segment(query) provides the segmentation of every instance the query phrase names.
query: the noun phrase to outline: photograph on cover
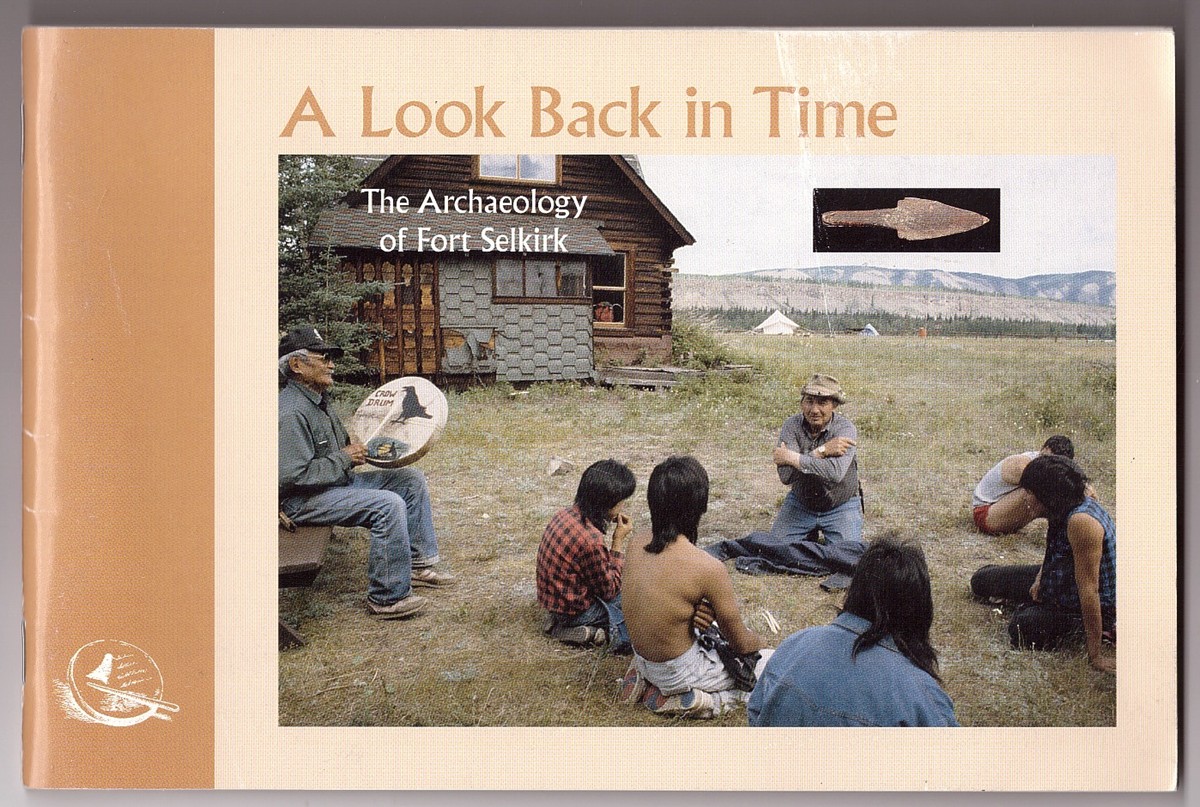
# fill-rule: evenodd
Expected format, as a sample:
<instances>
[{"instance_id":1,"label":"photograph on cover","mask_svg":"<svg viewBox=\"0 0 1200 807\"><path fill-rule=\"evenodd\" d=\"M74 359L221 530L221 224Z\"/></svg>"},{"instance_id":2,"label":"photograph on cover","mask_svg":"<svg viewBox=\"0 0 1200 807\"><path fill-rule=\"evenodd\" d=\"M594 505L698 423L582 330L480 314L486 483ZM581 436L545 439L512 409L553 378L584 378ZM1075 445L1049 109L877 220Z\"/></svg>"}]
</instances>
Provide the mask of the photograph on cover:
<instances>
[{"instance_id":1,"label":"photograph on cover","mask_svg":"<svg viewBox=\"0 0 1200 807\"><path fill-rule=\"evenodd\" d=\"M1000 191L994 188L911 189L849 188L816 188L813 193L813 252L1000 252Z\"/></svg>"},{"instance_id":2,"label":"photograph on cover","mask_svg":"<svg viewBox=\"0 0 1200 807\"><path fill-rule=\"evenodd\" d=\"M390 155L286 155L279 157L279 606L278 723L283 726L593 726L750 725L1115 726L1116 165L1108 156L532 155ZM902 225L924 231L895 251L841 237L884 228L831 225L825 214L891 208L912 197L961 210ZM967 237L980 246L954 250L936 242Z\"/></svg>"}]
</instances>

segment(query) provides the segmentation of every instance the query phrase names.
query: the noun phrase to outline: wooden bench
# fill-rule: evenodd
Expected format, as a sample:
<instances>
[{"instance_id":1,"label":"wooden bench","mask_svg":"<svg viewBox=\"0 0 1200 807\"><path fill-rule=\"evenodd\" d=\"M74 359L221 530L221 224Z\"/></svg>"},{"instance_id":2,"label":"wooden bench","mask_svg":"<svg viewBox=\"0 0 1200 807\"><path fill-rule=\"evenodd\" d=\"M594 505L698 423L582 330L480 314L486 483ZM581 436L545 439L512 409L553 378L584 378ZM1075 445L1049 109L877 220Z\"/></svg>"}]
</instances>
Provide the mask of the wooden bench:
<instances>
[{"instance_id":1,"label":"wooden bench","mask_svg":"<svg viewBox=\"0 0 1200 807\"><path fill-rule=\"evenodd\" d=\"M281 521L279 528L278 583L279 588L306 587L311 585L322 567L324 552L332 536L332 526L295 526L289 530ZM305 645L303 637L279 618L279 650Z\"/></svg>"}]
</instances>

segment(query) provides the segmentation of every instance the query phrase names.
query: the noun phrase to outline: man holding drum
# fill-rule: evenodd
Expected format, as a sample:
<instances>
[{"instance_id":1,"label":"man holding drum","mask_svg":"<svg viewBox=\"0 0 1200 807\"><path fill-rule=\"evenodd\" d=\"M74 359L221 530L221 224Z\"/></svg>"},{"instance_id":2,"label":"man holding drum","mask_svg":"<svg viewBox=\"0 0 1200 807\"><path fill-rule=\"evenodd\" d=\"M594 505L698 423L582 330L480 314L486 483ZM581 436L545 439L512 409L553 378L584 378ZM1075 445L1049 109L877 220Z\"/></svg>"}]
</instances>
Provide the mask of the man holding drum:
<instances>
[{"instance_id":1,"label":"man holding drum","mask_svg":"<svg viewBox=\"0 0 1200 807\"><path fill-rule=\"evenodd\" d=\"M411 617L424 610L428 600L412 593L413 586L444 587L454 583L454 577L431 568L440 561L426 479L420 471L407 467L353 474L351 469L367 462L367 448L350 436L332 406L328 393L333 384L334 360L342 356L342 348L327 344L313 326L300 326L289 331L279 342L279 370L284 383L279 392L279 495L281 511L297 525L364 526L370 529L367 611L383 620Z\"/></svg>"}]
</instances>

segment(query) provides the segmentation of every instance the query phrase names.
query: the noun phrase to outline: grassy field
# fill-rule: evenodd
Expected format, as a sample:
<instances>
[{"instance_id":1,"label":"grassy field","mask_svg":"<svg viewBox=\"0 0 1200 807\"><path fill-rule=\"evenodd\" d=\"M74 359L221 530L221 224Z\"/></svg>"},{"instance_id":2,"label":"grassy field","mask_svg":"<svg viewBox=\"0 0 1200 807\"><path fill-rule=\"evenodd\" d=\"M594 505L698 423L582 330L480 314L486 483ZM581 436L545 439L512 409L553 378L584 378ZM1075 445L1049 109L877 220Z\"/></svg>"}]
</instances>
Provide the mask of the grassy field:
<instances>
[{"instance_id":1,"label":"grassy field","mask_svg":"<svg viewBox=\"0 0 1200 807\"><path fill-rule=\"evenodd\" d=\"M583 467L610 456L630 464L640 483L629 508L639 530L650 528L644 487L652 467L671 453L692 453L705 465L713 483L709 511L700 526L700 545L768 528L786 490L778 481L769 455L782 420L798 411L798 387L815 370L840 377L850 401L839 410L857 423L868 540L893 527L922 544L930 564L935 606L933 641L940 654L942 676L963 726L1115 725L1115 678L1089 669L1082 648L1046 654L1009 649L1006 613L970 598L968 578L982 564L1040 562L1046 522L1036 522L1019 534L995 538L978 535L970 524L970 491L981 474L1006 454L1038 447L1049 433L1068 433L1105 506L1114 513L1114 344L1073 340L760 337L727 334L720 340L758 370L736 378L714 377L661 393L560 384L537 385L519 394L504 385L449 395L450 421L441 442L419 465L429 478L442 556L461 582L455 588L427 593L433 601L427 613L410 621L374 622L364 610L366 531L338 529L326 563L313 588L280 592L280 615L304 632L308 645L279 655L279 717L282 725L660 726L667 722L643 709L613 703L628 658L569 648L541 635L533 565L542 528L556 509L570 503ZM792 632L833 619L842 596L821 591L818 578L741 575L728 564L745 618L772 646ZM553 457L571 459L577 470L563 477L546 475ZM744 725L744 712L717 720L717 725ZM763 609L773 614L783 629L771 635Z\"/></svg>"}]
</instances>

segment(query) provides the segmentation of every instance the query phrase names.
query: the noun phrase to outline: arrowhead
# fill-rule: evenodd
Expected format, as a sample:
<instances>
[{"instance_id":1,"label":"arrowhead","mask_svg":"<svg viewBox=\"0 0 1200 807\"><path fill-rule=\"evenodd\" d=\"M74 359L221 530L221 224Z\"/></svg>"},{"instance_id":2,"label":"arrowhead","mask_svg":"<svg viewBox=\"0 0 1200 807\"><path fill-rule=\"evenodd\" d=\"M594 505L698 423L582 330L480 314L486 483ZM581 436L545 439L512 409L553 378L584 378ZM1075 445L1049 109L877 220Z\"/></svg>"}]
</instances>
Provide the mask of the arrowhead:
<instances>
[{"instance_id":1,"label":"arrowhead","mask_svg":"<svg viewBox=\"0 0 1200 807\"><path fill-rule=\"evenodd\" d=\"M989 218L980 214L932 200L913 197L906 197L898 201L893 225L896 229L898 237L907 240L924 240L938 238L970 231L987 223Z\"/></svg>"}]
</instances>

